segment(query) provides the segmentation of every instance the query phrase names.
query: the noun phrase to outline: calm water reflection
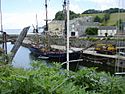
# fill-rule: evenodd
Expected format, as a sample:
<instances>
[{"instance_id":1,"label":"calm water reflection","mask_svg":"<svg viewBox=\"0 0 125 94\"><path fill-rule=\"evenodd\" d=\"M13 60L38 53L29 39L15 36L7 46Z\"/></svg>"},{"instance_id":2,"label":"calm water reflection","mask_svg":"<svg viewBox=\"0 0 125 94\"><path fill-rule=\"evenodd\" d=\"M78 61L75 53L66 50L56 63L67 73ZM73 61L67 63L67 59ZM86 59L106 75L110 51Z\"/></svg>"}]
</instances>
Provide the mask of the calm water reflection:
<instances>
[{"instance_id":1,"label":"calm water reflection","mask_svg":"<svg viewBox=\"0 0 125 94\"><path fill-rule=\"evenodd\" d=\"M30 68L30 64L32 61L31 57L30 56L30 52L27 48L21 47L20 48L17 53L13 60L12 66L13 65L15 67L26 68Z\"/></svg>"},{"instance_id":2,"label":"calm water reflection","mask_svg":"<svg viewBox=\"0 0 125 94\"><path fill-rule=\"evenodd\" d=\"M33 60L32 59L30 56L30 52L29 49L21 46L15 56L12 63L13 66L19 68L30 68L31 67L30 64L30 62L31 64ZM8 53L9 53L13 46L11 43L7 43Z\"/></svg>"}]
</instances>

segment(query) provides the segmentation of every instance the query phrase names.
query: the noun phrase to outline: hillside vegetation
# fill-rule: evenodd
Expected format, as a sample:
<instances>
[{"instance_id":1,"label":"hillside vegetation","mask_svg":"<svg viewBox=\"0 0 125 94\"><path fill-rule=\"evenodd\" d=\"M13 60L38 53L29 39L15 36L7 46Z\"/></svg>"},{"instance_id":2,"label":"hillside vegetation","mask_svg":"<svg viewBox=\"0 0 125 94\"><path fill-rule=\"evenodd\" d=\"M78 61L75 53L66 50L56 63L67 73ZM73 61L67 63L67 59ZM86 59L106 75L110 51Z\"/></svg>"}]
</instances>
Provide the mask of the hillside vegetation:
<instances>
[{"instance_id":1,"label":"hillside vegetation","mask_svg":"<svg viewBox=\"0 0 125 94\"><path fill-rule=\"evenodd\" d=\"M105 23L104 21L102 24L108 26L116 25L116 24L118 20L118 19L122 19L120 20L125 21L125 13L118 13L120 14L116 13L111 13L110 15L110 19ZM82 17L87 16L94 16L92 17L100 16L98 17L103 18L105 13L98 13L96 14L83 14L79 15Z\"/></svg>"},{"instance_id":2,"label":"hillside vegetation","mask_svg":"<svg viewBox=\"0 0 125 94\"><path fill-rule=\"evenodd\" d=\"M112 25L117 24L115 23L119 20L117 19L122 19L120 20L125 21L125 13L119 13L121 14L116 13L112 13L114 14L111 14L110 19L107 24L108 25Z\"/></svg>"},{"instance_id":3,"label":"hillside vegetation","mask_svg":"<svg viewBox=\"0 0 125 94\"><path fill-rule=\"evenodd\" d=\"M91 9L87 10L80 14L78 14L72 11L70 11L70 20L74 19L75 18L87 16L93 16L95 20L96 17L96 21L94 22L100 22L101 24L99 25L110 26L116 25L120 18L121 19L123 23L125 20L125 9L114 8L110 8L110 9L105 10L101 11L103 10L99 10ZM64 20L64 12L62 11L60 11L56 13L54 20Z\"/></svg>"}]
</instances>

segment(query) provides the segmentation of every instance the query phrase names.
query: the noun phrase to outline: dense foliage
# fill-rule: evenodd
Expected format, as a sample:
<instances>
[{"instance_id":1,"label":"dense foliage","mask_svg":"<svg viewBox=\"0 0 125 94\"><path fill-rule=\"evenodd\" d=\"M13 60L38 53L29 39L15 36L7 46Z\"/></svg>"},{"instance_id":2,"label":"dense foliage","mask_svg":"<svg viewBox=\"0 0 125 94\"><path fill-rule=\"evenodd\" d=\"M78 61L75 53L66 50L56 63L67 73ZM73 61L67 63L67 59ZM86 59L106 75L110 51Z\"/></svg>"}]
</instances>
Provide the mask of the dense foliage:
<instances>
[{"instance_id":1,"label":"dense foliage","mask_svg":"<svg viewBox=\"0 0 125 94\"><path fill-rule=\"evenodd\" d=\"M103 16L103 21L106 22L110 19L110 14L109 13L105 13L104 18Z\"/></svg>"},{"instance_id":2,"label":"dense foliage","mask_svg":"<svg viewBox=\"0 0 125 94\"><path fill-rule=\"evenodd\" d=\"M60 11L56 13L54 20L64 20L64 12L62 11ZM70 11L69 10L70 14L70 20L71 20L75 18L79 17L79 14L74 13L76 12Z\"/></svg>"},{"instance_id":3,"label":"dense foliage","mask_svg":"<svg viewBox=\"0 0 125 94\"><path fill-rule=\"evenodd\" d=\"M103 72L99 73L96 72L94 68L89 69L87 68L81 69L77 72L68 72L65 70L61 69L61 65L55 63L53 67L48 67L40 62L35 62L31 65L33 65L32 69L28 69L28 70L14 68L10 66L4 66L0 67L0 94L124 94L125 90L125 82L123 78L121 77L114 77L110 75Z\"/></svg>"},{"instance_id":4,"label":"dense foliage","mask_svg":"<svg viewBox=\"0 0 125 94\"><path fill-rule=\"evenodd\" d=\"M103 23L101 22L106 23L107 23L107 22L110 18L110 13L105 13L103 17L99 17L97 14L94 18L94 22L98 22Z\"/></svg>"},{"instance_id":5,"label":"dense foliage","mask_svg":"<svg viewBox=\"0 0 125 94\"><path fill-rule=\"evenodd\" d=\"M100 22L101 24L102 20L97 14L94 19L94 22Z\"/></svg>"},{"instance_id":6,"label":"dense foliage","mask_svg":"<svg viewBox=\"0 0 125 94\"><path fill-rule=\"evenodd\" d=\"M93 9L89 9L85 11L81 14L90 14L101 13L103 11Z\"/></svg>"},{"instance_id":7,"label":"dense foliage","mask_svg":"<svg viewBox=\"0 0 125 94\"><path fill-rule=\"evenodd\" d=\"M89 9L83 12L82 14L90 14L103 13L112 13L125 12L125 9L113 8L109 8L111 9L103 10L104 11L101 10Z\"/></svg>"},{"instance_id":8,"label":"dense foliage","mask_svg":"<svg viewBox=\"0 0 125 94\"><path fill-rule=\"evenodd\" d=\"M123 17L121 18L124 22L124 16L123 18L125 11L125 9L115 8L111 8L106 10L101 10L89 9L80 14L81 13L78 14L72 11L70 11L70 20L74 19L75 18L87 16L92 16L94 18L94 22L98 22L102 24L99 25L106 26L104 25L108 26L110 26L114 25L112 26L116 25L117 20L116 17L118 14L119 11L121 13L119 14ZM58 11L55 16L54 20L64 20L64 12L62 11Z\"/></svg>"},{"instance_id":9,"label":"dense foliage","mask_svg":"<svg viewBox=\"0 0 125 94\"><path fill-rule=\"evenodd\" d=\"M87 36L88 35L97 35L98 31L98 28L93 28L89 27L91 28L87 28L85 32Z\"/></svg>"},{"instance_id":10,"label":"dense foliage","mask_svg":"<svg viewBox=\"0 0 125 94\"><path fill-rule=\"evenodd\" d=\"M109 8L111 9L104 10L103 13L116 13L121 12L119 13L125 12L125 9L113 8Z\"/></svg>"}]
</instances>

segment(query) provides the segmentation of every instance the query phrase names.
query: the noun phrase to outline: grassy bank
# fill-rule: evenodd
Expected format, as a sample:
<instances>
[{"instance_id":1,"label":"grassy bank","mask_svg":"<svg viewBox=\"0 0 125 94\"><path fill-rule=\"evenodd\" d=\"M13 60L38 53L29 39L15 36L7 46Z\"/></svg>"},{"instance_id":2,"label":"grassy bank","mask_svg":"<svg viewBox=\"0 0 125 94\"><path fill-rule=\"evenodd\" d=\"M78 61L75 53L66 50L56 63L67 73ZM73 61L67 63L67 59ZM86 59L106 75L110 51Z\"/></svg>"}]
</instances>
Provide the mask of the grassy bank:
<instances>
[{"instance_id":1,"label":"grassy bank","mask_svg":"<svg viewBox=\"0 0 125 94\"><path fill-rule=\"evenodd\" d=\"M118 20L119 19L123 19L121 20L125 21L125 13L119 13L121 14L116 13L112 13L110 16L110 18L107 22L107 24L106 22L105 25L109 26L116 25L116 23ZM105 17L104 16L104 13L99 13L97 14L81 14L81 17L88 16L94 16L92 17L99 16L101 18ZM104 24L104 23L101 23L103 24Z\"/></svg>"}]
</instances>

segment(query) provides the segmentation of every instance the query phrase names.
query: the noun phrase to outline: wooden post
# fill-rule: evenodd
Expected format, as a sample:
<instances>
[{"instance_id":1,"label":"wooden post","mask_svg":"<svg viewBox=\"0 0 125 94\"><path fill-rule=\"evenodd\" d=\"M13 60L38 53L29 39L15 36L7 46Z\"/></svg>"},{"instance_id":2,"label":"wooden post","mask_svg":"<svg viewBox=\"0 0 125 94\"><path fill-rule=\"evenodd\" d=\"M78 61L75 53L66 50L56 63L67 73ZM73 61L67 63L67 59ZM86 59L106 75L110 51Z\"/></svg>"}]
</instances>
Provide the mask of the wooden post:
<instances>
[{"instance_id":1,"label":"wooden post","mask_svg":"<svg viewBox=\"0 0 125 94\"><path fill-rule=\"evenodd\" d=\"M11 52L12 53L10 57L10 63L12 63L12 61L15 55L22 43L27 34L28 31L30 27L29 25L28 27L26 27L23 29L18 37L16 42L15 43L15 44L12 49Z\"/></svg>"},{"instance_id":2,"label":"wooden post","mask_svg":"<svg viewBox=\"0 0 125 94\"><path fill-rule=\"evenodd\" d=\"M7 36L6 32L3 32L3 43L4 47L3 50L4 48L4 53L7 54Z\"/></svg>"}]
</instances>

